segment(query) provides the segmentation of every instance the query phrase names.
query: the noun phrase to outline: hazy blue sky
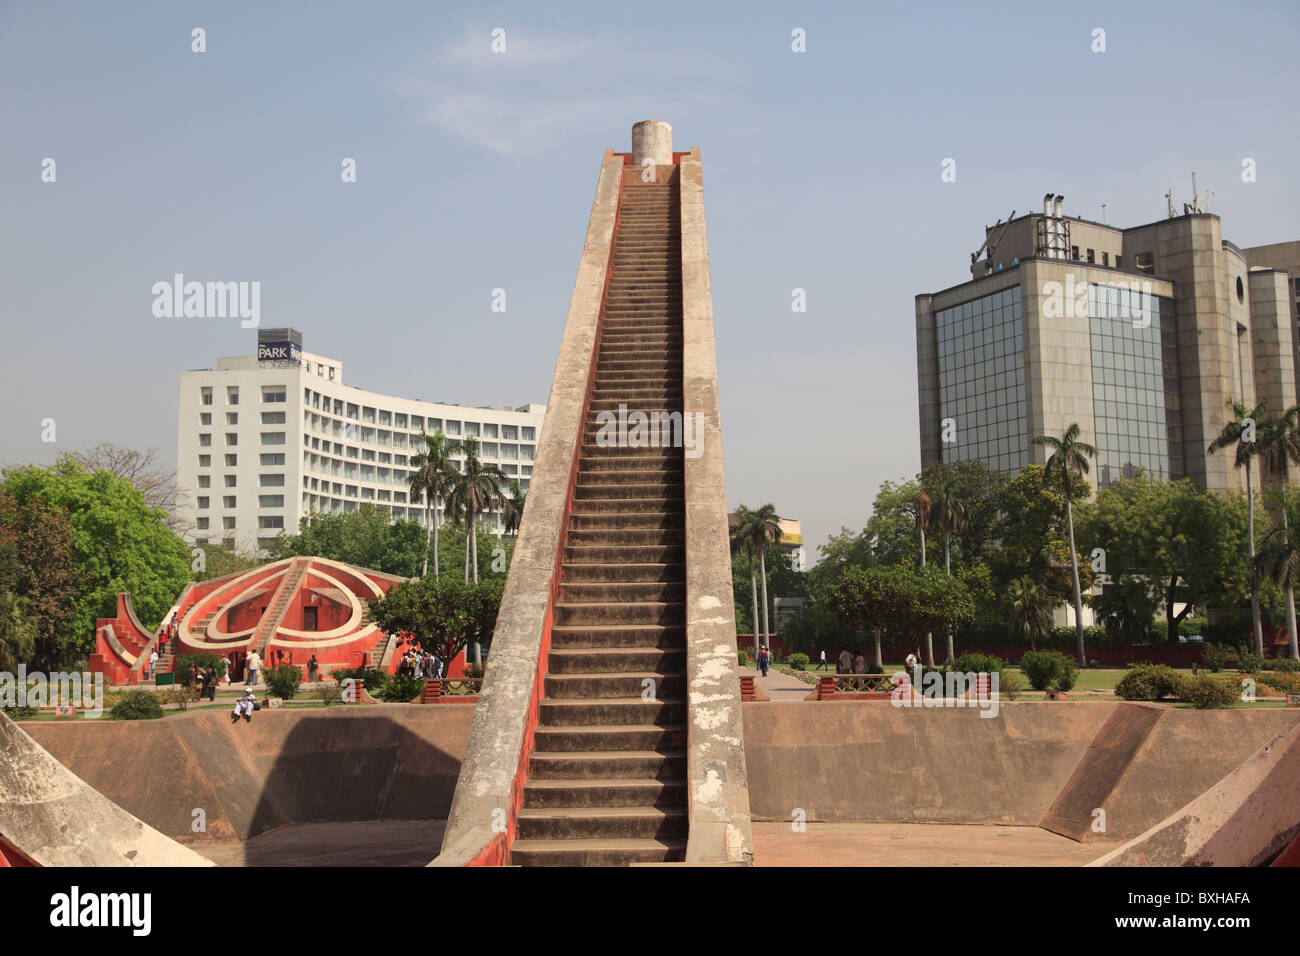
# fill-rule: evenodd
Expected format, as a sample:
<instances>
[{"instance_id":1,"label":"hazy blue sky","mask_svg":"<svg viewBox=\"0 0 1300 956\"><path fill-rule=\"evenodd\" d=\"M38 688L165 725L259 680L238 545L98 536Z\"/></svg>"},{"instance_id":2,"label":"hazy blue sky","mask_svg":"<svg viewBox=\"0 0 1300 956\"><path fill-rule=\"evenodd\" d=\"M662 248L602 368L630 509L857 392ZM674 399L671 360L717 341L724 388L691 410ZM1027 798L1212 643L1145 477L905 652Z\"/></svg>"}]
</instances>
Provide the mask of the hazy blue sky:
<instances>
[{"instance_id":1,"label":"hazy blue sky","mask_svg":"<svg viewBox=\"0 0 1300 956\"><path fill-rule=\"evenodd\" d=\"M307 350L344 360L347 383L397 395L483 405L546 400L604 147L628 150L632 123L646 118L671 121L677 149L702 148L730 506L772 501L780 513L801 518L813 548L841 526L863 527L878 483L919 469L913 296L963 282L985 225L1062 192L1067 212L1129 226L1163 217L1167 188L1186 201L1193 169L1232 241L1245 246L1300 238L1299 5L1291 3L883 4L855 3L0 3L0 404L0 462L42 461L105 439L175 457L178 372L253 351L256 333L233 319L155 319L151 285L180 271L192 279L262 282L261 325L300 327ZM358 183L340 183L342 158L357 159ZM41 419L56 419L58 445L41 443ZM1258 161L1258 182L1240 182L1242 157ZM808 313L791 313L791 289L807 290ZM191 53L192 28L206 29L207 53ZM43 158L57 160L57 183L40 182ZM957 182L939 182L944 158L957 159ZM507 313L489 310L495 287L507 289ZM507 53L490 52L492 29L506 30ZM806 30L807 53L791 52L792 29ZM1090 51L1095 27L1106 29L1106 53Z\"/></svg>"}]
</instances>

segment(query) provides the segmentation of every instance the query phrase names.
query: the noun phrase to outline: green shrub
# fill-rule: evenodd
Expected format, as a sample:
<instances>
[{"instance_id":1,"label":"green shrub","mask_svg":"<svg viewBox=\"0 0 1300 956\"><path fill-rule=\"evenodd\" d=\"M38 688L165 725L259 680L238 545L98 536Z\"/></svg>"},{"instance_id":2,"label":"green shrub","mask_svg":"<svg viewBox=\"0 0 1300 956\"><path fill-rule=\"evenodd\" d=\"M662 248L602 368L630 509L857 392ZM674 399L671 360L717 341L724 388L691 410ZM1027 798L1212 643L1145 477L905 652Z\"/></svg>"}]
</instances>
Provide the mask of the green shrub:
<instances>
[{"instance_id":1,"label":"green shrub","mask_svg":"<svg viewBox=\"0 0 1300 956\"><path fill-rule=\"evenodd\" d=\"M747 667L749 662L747 652L743 650L738 650L738 665L741 667Z\"/></svg>"},{"instance_id":2,"label":"green shrub","mask_svg":"<svg viewBox=\"0 0 1300 956\"><path fill-rule=\"evenodd\" d=\"M327 707L331 704L341 701L342 695L342 689L340 685L336 683L325 682L318 685L316 691L317 698L322 701L323 705Z\"/></svg>"},{"instance_id":3,"label":"green shrub","mask_svg":"<svg viewBox=\"0 0 1300 956\"><path fill-rule=\"evenodd\" d=\"M1205 618L1193 617L1187 617L1178 623L1178 634L1182 637L1204 636L1207 626L1207 621Z\"/></svg>"},{"instance_id":4,"label":"green shrub","mask_svg":"<svg viewBox=\"0 0 1300 956\"><path fill-rule=\"evenodd\" d=\"M155 694L142 690L132 690L124 693L121 699L110 711L110 718L122 720L156 719L164 716L163 710Z\"/></svg>"},{"instance_id":5,"label":"green shrub","mask_svg":"<svg viewBox=\"0 0 1300 956\"><path fill-rule=\"evenodd\" d=\"M1284 673L1300 673L1300 661L1287 658L1278 658L1266 662L1266 666L1269 671Z\"/></svg>"},{"instance_id":6,"label":"green shrub","mask_svg":"<svg viewBox=\"0 0 1300 956\"><path fill-rule=\"evenodd\" d=\"M1074 686L1077 675L1077 666L1072 659L1058 651L1030 651L1023 655L1020 667L1033 690L1044 691L1052 687L1066 692Z\"/></svg>"},{"instance_id":7,"label":"green shrub","mask_svg":"<svg viewBox=\"0 0 1300 956\"><path fill-rule=\"evenodd\" d=\"M1300 693L1300 673L1262 672L1251 672L1246 675L1255 680L1258 687L1266 689L1259 691L1266 696L1275 696L1288 693Z\"/></svg>"},{"instance_id":8,"label":"green shrub","mask_svg":"<svg viewBox=\"0 0 1300 956\"><path fill-rule=\"evenodd\" d=\"M1006 665L1004 660L994 655L977 652L968 652L957 657L953 663L951 669L960 672L991 673L996 672L1001 673Z\"/></svg>"},{"instance_id":9,"label":"green shrub","mask_svg":"<svg viewBox=\"0 0 1300 956\"><path fill-rule=\"evenodd\" d=\"M787 662L791 669L801 671L806 670L810 660L809 655L802 653L796 653L790 655Z\"/></svg>"},{"instance_id":10,"label":"green shrub","mask_svg":"<svg viewBox=\"0 0 1300 956\"><path fill-rule=\"evenodd\" d=\"M1236 659L1237 668L1244 672L1254 672L1263 670L1268 665L1266 659L1262 656L1249 651L1238 652Z\"/></svg>"},{"instance_id":11,"label":"green shrub","mask_svg":"<svg viewBox=\"0 0 1300 956\"><path fill-rule=\"evenodd\" d=\"M884 666L871 662L866 664L866 674L884 674Z\"/></svg>"},{"instance_id":12,"label":"green shrub","mask_svg":"<svg viewBox=\"0 0 1300 956\"><path fill-rule=\"evenodd\" d=\"M1201 662L1203 666L1216 673L1221 671L1229 663L1235 661L1240 652L1239 648L1224 644L1216 644L1206 643L1201 649Z\"/></svg>"},{"instance_id":13,"label":"green shrub","mask_svg":"<svg viewBox=\"0 0 1300 956\"><path fill-rule=\"evenodd\" d=\"M426 683L425 678L399 674L393 677L380 691L378 696L383 700L389 702L408 702L422 693Z\"/></svg>"},{"instance_id":14,"label":"green shrub","mask_svg":"<svg viewBox=\"0 0 1300 956\"><path fill-rule=\"evenodd\" d=\"M1000 673L998 684L999 694L1009 700L1016 700L1026 688L1026 682L1020 673L1014 670L1008 669Z\"/></svg>"},{"instance_id":15,"label":"green shrub","mask_svg":"<svg viewBox=\"0 0 1300 956\"><path fill-rule=\"evenodd\" d=\"M302 669L294 665L283 663L276 667L265 671L263 678L270 695L287 700L292 699L295 695L302 678Z\"/></svg>"},{"instance_id":16,"label":"green shrub","mask_svg":"<svg viewBox=\"0 0 1300 956\"><path fill-rule=\"evenodd\" d=\"M1169 696L1179 696L1182 690L1183 678L1171 666L1146 663L1132 665L1127 674L1122 677L1115 687L1115 694L1125 700L1136 701L1157 701Z\"/></svg>"},{"instance_id":17,"label":"green shrub","mask_svg":"<svg viewBox=\"0 0 1300 956\"><path fill-rule=\"evenodd\" d=\"M381 668L367 667L334 669L331 673L331 677L340 684L345 680L349 679L363 681L365 689L373 696L378 696L393 677Z\"/></svg>"},{"instance_id":18,"label":"green shrub","mask_svg":"<svg viewBox=\"0 0 1300 956\"><path fill-rule=\"evenodd\" d=\"M1181 687L1179 695L1183 700L1191 703L1198 709L1218 708L1231 706L1238 698L1239 694L1234 682L1215 678L1208 675L1181 676Z\"/></svg>"}]
</instances>

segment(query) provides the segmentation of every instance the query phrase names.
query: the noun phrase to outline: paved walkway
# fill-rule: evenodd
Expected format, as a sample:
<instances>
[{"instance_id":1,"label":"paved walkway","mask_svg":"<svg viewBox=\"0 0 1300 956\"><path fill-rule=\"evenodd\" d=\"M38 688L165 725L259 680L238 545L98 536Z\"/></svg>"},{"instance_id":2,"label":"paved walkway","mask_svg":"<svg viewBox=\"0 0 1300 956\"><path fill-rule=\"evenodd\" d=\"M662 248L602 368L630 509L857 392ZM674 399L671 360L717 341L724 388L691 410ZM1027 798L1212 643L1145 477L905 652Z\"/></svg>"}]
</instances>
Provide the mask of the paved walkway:
<instances>
[{"instance_id":1,"label":"paved walkway","mask_svg":"<svg viewBox=\"0 0 1300 956\"><path fill-rule=\"evenodd\" d=\"M740 676L751 676L756 678L756 686L774 702L802 702L814 689L814 685L805 683L794 677L771 669L767 677L763 678L755 667L737 668Z\"/></svg>"}]
</instances>

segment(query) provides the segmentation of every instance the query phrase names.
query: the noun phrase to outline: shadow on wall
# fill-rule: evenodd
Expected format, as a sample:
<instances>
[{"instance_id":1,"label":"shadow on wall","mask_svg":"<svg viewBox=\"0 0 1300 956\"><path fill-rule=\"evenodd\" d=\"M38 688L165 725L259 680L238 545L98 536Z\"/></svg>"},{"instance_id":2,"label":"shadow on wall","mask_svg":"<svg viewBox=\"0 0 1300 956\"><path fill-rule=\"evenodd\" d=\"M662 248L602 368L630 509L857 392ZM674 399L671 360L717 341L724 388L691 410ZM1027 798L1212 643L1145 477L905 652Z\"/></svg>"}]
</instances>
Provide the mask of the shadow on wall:
<instances>
[{"instance_id":1,"label":"shadow on wall","mask_svg":"<svg viewBox=\"0 0 1300 956\"><path fill-rule=\"evenodd\" d=\"M231 724L228 711L184 714L148 722L27 723L25 729L68 768L113 801L162 832L202 852L203 843L245 841L282 825L308 823L446 819L473 717L473 708L394 705L327 711L261 711L248 723Z\"/></svg>"}]
</instances>

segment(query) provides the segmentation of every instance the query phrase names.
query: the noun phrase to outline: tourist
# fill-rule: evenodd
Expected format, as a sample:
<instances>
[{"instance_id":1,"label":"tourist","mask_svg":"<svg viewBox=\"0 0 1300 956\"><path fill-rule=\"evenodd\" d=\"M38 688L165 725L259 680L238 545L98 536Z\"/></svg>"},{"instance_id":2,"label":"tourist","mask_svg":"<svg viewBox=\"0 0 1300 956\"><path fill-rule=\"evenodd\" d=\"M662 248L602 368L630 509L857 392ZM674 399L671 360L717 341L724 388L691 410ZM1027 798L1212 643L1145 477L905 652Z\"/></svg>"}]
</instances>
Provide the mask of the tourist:
<instances>
[{"instance_id":1,"label":"tourist","mask_svg":"<svg viewBox=\"0 0 1300 956\"><path fill-rule=\"evenodd\" d=\"M865 658L861 649L858 649L853 660L853 672L856 674L865 674Z\"/></svg>"},{"instance_id":2,"label":"tourist","mask_svg":"<svg viewBox=\"0 0 1300 956\"><path fill-rule=\"evenodd\" d=\"M318 663L314 653L313 653L309 659L307 667L308 667L308 672L309 682L315 683L317 681L318 673Z\"/></svg>"},{"instance_id":3,"label":"tourist","mask_svg":"<svg viewBox=\"0 0 1300 956\"><path fill-rule=\"evenodd\" d=\"M905 660L905 665L910 678L919 662L918 652L914 651L908 654Z\"/></svg>"},{"instance_id":4,"label":"tourist","mask_svg":"<svg viewBox=\"0 0 1300 956\"><path fill-rule=\"evenodd\" d=\"M247 670L248 672L247 683L250 687L256 685L262 664L260 656L256 649L252 649L249 653L247 661Z\"/></svg>"},{"instance_id":5,"label":"tourist","mask_svg":"<svg viewBox=\"0 0 1300 956\"><path fill-rule=\"evenodd\" d=\"M769 665L769 651L766 646L762 646L759 651L757 663L763 677L767 677Z\"/></svg>"},{"instance_id":6,"label":"tourist","mask_svg":"<svg viewBox=\"0 0 1300 956\"><path fill-rule=\"evenodd\" d=\"M823 670L827 670L827 659L826 652L823 648L820 652L820 661L818 669Z\"/></svg>"},{"instance_id":7,"label":"tourist","mask_svg":"<svg viewBox=\"0 0 1300 956\"><path fill-rule=\"evenodd\" d=\"M851 672L853 659L852 655L848 649L844 647L839 656L837 662L837 673L842 674L846 674Z\"/></svg>"},{"instance_id":8,"label":"tourist","mask_svg":"<svg viewBox=\"0 0 1300 956\"><path fill-rule=\"evenodd\" d=\"M215 695L218 678L214 667L210 666L203 671L202 682L202 692L206 694L210 702L215 702Z\"/></svg>"},{"instance_id":9,"label":"tourist","mask_svg":"<svg viewBox=\"0 0 1300 956\"><path fill-rule=\"evenodd\" d=\"M245 692L237 701L232 712L232 722L237 722L241 715L245 721L251 722L251 715L255 707L255 696L252 685L246 687Z\"/></svg>"},{"instance_id":10,"label":"tourist","mask_svg":"<svg viewBox=\"0 0 1300 956\"><path fill-rule=\"evenodd\" d=\"M148 667L148 675L149 679L154 679L157 663L159 656L155 647L150 653Z\"/></svg>"},{"instance_id":11,"label":"tourist","mask_svg":"<svg viewBox=\"0 0 1300 956\"><path fill-rule=\"evenodd\" d=\"M223 674L221 680L223 684L230 684L231 668L231 662L228 656L223 656L221 660L223 670Z\"/></svg>"}]
</instances>

